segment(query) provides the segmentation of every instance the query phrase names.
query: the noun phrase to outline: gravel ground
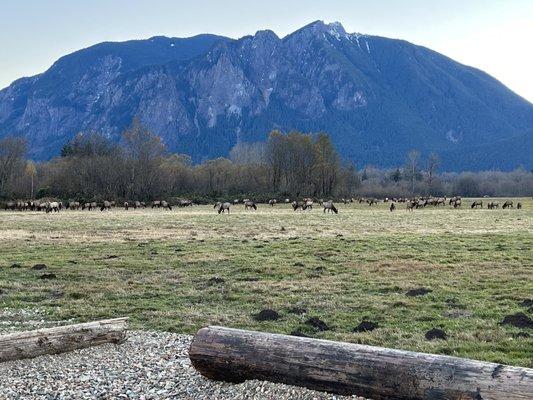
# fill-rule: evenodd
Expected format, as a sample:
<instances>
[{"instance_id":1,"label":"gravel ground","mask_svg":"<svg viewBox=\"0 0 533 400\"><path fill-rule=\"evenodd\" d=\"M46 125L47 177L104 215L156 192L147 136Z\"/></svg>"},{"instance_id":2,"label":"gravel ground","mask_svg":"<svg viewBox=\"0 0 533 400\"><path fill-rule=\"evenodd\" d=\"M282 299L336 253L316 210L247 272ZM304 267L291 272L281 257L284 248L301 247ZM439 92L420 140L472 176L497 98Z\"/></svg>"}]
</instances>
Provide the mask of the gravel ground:
<instances>
[{"instance_id":1,"label":"gravel ground","mask_svg":"<svg viewBox=\"0 0 533 400\"><path fill-rule=\"evenodd\" d=\"M209 381L197 373L191 365L187 353L192 336L157 332L132 331L128 335L128 340L120 345L109 344L58 355L38 357L34 359L0 363L0 399L164 399L266 399L270 400L297 399L359 399L355 397L335 396L291 386L259 381L249 381L238 385Z\"/></svg>"}]
</instances>

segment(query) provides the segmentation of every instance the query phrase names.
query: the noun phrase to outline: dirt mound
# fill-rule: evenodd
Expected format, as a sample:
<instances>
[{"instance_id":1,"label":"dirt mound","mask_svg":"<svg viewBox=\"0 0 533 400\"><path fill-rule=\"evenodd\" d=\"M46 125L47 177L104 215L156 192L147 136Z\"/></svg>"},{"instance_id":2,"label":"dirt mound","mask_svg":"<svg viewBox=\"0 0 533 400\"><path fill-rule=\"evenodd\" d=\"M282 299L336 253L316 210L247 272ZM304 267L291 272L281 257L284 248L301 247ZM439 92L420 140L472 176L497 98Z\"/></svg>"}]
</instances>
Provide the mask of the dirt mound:
<instances>
[{"instance_id":1,"label":"dirt mound","mask_svg":"<svg viewBox=\"0 0 533 400\"><path fill-rule=\"evenodd\" d=\"M523 307L533 307L533 299L525 299L519 304Z\"/></svg>"},{"instance_id":2,"label":"dirt mound","mask_svg":"<svg viewBox=\"0 0 533 400\"><path fill-rule=\"evenodd\" d=\"M447 334L442 330L437 328L433 328L425 333L425 338L428 340L433 340L437 339L446 340L447 338Z\"/></svg>"},{"instance_id":3,"label":"dirt mound","mask_svg":"<svg viewBox=\"0 0 533 400\"><path fill-rule=\"evenodd\" d=\"M40 278L41 279L45 280L50 279L55 279L57 278L55 274L53 273L45 273L41 275Z\"/></svg>"},{"instance_id":4,"label":"dirt mound","mask_svg":"<svg viewBox=\"0 0 533 400\"><path fill-rule=\"evenodd\" d=\"M210 285L214 285L221 284L225 283L225 279L224 279L220 277L212 277L206 282Z\"/></svg>"},{"instance_id":5,"label":"dirt mound","mask_svg":"<svg viewBox=\"0 0 533 400\"><path fill-rule=\"evenodd\" d=\"M528 311L533 313L533 299L524 299L520 304L521 307L527 308Z\"/></svg>"},{"instance_id":6,"label":"dirt mound","mask_svg":"<svg viewBox=\"0 0 533 400\"><path fill-rule=\"evenodd\" d=\"M358 326L353 329L353 332L363 332L372 331L380 326L376 323L371 321L363 320Z\"/></svg>"},{"instance_id":7,"label":"dirt mound","mask_svg":"<svg viewBox=\"0 0 533 400\"><path fill-rule=\"evenodd\" d=\"M251 316L257 321L269 321L278 320L280 317L279 313L274 310L270 309L264 309L258 313Z\"/></svg>"},{"instance_id":8,"label":"dirt mound","mask_svg":"<svg viewBox=\"0 0 533 400\"><path fill-rule=\"evenodd\" d=\"M42 264L35 264L32 268L32 269L37 270L42 270L47 268L47 266L46 265L41 263Z\"/></svg>"},{"instance_id":9,"label":"dirt mound","mask_svg":"<svg viewBox=\"0 0 533 400\"><path fill-rule=\"evenodd\" d=\"M419 288L413 289L412 289L406 292L406 295L410 297L421 296L425 295L432 292L432 290L424 287Z\"/></svg>"},{"instance_id":10,"label":"dirt mound","mask_svg":"<svg viewBox=\"0 0 533 400\"><path fill-rule=\"evenodd\" d=\"M330 329L328 325L323 321L316 317L311 317L304 323L320 331L325 331Z\"/></svg>"},{"instance_id":11,"label":"dirt mound","mask_svg":"<svg viewBox=\"0 0 533 400\"><path fill-rule=\"evenodd\" d=\"M500 324L503 325L510 325L521 328L533 328L533 320L525 314L521 312L514 314L505 316L503 320Z\"/></svg>"}]
</instances>

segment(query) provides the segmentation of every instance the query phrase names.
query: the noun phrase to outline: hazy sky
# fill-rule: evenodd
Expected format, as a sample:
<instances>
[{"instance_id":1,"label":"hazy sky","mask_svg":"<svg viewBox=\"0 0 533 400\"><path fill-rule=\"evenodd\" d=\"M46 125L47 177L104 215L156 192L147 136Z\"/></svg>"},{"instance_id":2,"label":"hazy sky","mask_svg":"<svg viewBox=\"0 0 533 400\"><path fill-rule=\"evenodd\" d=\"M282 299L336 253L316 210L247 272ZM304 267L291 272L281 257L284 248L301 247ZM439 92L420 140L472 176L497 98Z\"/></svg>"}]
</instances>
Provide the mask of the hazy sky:
<instances>
[{"instance_id":1,"label":"hazy sky","mask_svg":"<svg viewBox=\"0 0 533 400\"><path fill-rule=\"evenodd\" d=\"M403 39L429 47L465 64L477 67L491 74L522 96L533 102L533 0L316 0L263 0L197 0L193 1L147 0L1 0L0 12L0 88L7 86L15 79L43 72L60 56L102 41L118 41L162 35L178 37L185 37L208 32L236 38L268 28L283 36L310 22L319 19L329 22L340 21L347 31L373 34Z\"/></svg>"}]
</instances>

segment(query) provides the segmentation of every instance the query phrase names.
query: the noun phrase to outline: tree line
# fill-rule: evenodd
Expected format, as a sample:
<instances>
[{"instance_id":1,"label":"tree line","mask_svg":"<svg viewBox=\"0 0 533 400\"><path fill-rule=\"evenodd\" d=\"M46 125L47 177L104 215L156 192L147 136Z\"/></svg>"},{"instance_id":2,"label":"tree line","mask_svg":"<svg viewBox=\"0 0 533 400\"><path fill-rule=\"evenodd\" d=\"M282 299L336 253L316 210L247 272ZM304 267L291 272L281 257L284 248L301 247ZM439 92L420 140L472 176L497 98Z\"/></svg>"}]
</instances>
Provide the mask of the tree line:
<instances>
[{"instance_id":1,"label":"tree line","mask_svg":"<svg viewBox=\"0 0 533 400\"><path fill-rule=\"evenodd\" d=\"M26 158L27 146L22 138L8 137L0 141L0 198L7 199L54 198L86 201L110 199L121 200L150 200L166 198L185 197L201 202L240 196L252 196L259 201L274 197L299 198L303 197L332 198L363 196L386 197L408 197L416 195L507 196L530 196L533 192L533 172L520 169L510 172L493 171L472 173L439 173L440 161L438 155L432 154L424 161L418 151L411 151L407 156L405 164L389 171L368 166L358 172L354 164L343 162L326 133L310 134L272 131L265 143L238 143L231 151L228 158L217 158L194 165L188 155L169 154L162 140L147 129L138 120L134 120L131 126L124 131L118 143L98 133L81 133L63 147L60 156L46 162L36 163Z\"/></svg>"}]
</instances>

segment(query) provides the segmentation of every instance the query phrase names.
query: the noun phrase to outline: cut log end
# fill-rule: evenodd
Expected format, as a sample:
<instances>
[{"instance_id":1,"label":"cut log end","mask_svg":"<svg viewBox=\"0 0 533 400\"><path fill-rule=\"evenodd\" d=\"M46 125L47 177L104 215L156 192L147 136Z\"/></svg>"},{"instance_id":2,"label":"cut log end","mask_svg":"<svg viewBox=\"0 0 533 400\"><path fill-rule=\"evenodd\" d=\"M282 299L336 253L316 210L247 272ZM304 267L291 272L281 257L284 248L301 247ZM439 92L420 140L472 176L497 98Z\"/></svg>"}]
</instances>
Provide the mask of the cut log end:
<instances>
[{"instance_id":1,"label":"cut log end","mask_svg":"<svg viewBox=\"0 0 533 400\"><path fill-rule=\"evenodd\" d=\"M256 379L288 384L344 395L356 395L377 400L384 399L435 400L439 399L462 400L494 400L498 399L519 400L531 399L533 391L533 369L515 367L466 359L330 341L218 327L201 328L191 344L189 354L192 364L201 374L210 379L238 383L251 379Z\"/></svg>"}]
</instances>

